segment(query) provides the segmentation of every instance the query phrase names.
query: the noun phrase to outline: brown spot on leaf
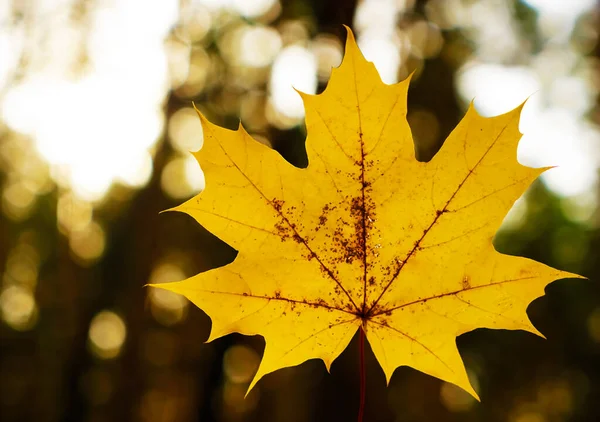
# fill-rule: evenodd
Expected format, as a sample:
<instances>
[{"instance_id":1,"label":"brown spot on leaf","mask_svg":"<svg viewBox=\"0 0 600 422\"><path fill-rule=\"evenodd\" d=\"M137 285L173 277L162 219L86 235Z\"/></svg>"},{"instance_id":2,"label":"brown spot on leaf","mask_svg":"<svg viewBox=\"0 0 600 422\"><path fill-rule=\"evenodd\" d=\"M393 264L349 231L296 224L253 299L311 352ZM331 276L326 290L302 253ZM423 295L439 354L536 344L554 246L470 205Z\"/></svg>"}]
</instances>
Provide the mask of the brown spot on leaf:
<instances>
[{"instance_id":1,"label":"brown spot on leaf","mask_svg":"<svg viewBox=\"0 0 600 422\"><path fill-rule=\"evenodd\" d=\"M273 206L278 213L281 213L285 201L274 198L271 202Z\"/></svg>"},{"instance_id":2,"label":"brown spot on leaf","mask_svg":"<svg viewBox=\"0 0 600 422\"><path fill-rule=\"evenodd\" d=\"M274 225L274 228L277 233L282 241L286 240L290 237L291 233L291 229L289 227L284 221L280 221Z\"/></svg>"}]
</instances>

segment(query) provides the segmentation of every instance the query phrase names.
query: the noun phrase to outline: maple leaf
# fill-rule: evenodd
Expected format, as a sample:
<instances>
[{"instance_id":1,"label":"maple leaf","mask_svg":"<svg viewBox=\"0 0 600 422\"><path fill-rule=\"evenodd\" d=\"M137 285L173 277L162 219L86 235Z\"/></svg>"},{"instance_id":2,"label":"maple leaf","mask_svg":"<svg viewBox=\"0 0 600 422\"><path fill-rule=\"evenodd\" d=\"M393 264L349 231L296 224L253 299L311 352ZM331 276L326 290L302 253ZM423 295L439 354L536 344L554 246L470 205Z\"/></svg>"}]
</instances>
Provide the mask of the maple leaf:
<instances>
[{"instance_id":1,"label":"maple leaf","mask_svg":"<svg viewBox=\"0 0 600 422\"><path fill-rule=\"evenodd\" d=\"M213 325L208 341L235 332L247 335L262 335L266 342L264 355L249 390L266 374L316 358L323 360L328 370L361 326L388 381L397 367L405 365L459 386L476 397L456 346L456 336L477 328L520 329L541 335L529 321L525 310L532 300L544 294L544 286L557 279L577 276L525 258L497 253L491 242L510 206L546 168L534 169L519 165L516 156L520 107L504 115L488 118L478 115L473 105L430 162L417 162L410 129L406 119L408 80L392 85L383 84L373 64L364 59L349 29L345 57L339 68L334 69L326 91L316 96L301 93L306 112L308 168L295 168L273 150L251 138L241 125L236 132L213 125L199 112L204 134L204 146L194 154L205 174L206 190L173 210L184 212L240 252L231 264L196 275L181 282L154 285L184 295L209 315Z\"/></svg>"}]
</instances>

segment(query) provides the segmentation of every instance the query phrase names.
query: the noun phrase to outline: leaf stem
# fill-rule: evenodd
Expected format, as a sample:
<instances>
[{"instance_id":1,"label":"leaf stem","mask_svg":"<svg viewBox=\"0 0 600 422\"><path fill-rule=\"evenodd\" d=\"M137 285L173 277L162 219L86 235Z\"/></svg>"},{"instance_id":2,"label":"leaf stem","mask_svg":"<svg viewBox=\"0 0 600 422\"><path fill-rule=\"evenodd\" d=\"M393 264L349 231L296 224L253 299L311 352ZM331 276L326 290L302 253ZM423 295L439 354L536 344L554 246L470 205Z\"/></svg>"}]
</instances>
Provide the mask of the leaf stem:
<instances>
[{"instance_id":1,"label":"leaf stem","mask_svg":"<svg viewBox=\"0 0 600 422\"><path fill-rule=\"evenodd\" d=\"M358 415L358 422L363 422L364 411L365 409L366 387L365 359L364 358L364 339L365 335L362 326L361 326L359 334L359 357L360 389L360 405Z\"/></svg>"}]
</instances>

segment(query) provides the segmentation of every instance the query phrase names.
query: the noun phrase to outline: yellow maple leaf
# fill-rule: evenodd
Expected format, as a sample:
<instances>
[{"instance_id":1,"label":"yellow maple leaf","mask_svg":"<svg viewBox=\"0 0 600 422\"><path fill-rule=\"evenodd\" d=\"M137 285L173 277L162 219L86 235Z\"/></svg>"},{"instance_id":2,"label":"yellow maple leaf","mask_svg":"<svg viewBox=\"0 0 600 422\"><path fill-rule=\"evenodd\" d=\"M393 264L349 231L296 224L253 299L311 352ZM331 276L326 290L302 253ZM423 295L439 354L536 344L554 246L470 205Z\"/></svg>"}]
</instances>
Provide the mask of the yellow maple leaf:
<instances>
[{"instance_id":1,"label":"yellow maple leaf","mask_svg":"<svg viewBox=\"0 0 600 422\"><path fill-rule=\"evenodd\" d=\"M186 296L212 318L212 329L209 341L234 332L265 337L266 345L261 363L249 389L266 374L316 358L322 359L328 369L361 326L389 382L394 370L403 364L456 385L477 397L469 381L455 342L457 336L477 328L520 329L541 335L530 322L525 310L532 300L544 294L544 287L555 279L579 276L554 269L529 259L497 253L491 243L495 233L512 204L545 169L526 168L516 161L520 107L506 114L490 118L480 117L472 106L431 162L417 162L405 111L409 80L393 85L383 84L373 64L365 60L349 30L344 61L333 73L324 93L314 96L301 93L306 111L308 168L302 169L290 165L275 151L253 140L241 126L236 132L217 127L199 113L204 132L204 147L194 154L205 174L206 190L173 210L187 213L214 234L240 252L233 263L175 283L154 285Z\"/></svg>"}]
</instances>

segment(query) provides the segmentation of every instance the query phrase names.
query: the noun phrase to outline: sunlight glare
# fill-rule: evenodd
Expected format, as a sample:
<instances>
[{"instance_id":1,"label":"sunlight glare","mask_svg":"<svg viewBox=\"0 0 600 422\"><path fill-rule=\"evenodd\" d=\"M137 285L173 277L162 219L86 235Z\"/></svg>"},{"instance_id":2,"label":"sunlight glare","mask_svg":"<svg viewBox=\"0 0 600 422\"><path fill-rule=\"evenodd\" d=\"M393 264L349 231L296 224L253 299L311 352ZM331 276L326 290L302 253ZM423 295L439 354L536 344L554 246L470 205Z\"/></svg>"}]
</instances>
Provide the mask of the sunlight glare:
<instances>
[{"instance_id":1,"label":"sunlight glare","mask_svg":"<svg viewBox=\"0 0 600 422\"><path fill-rule=\"evenodd\" d=\"M13 130L33 137L39 152L64 178L69 187L83 199L94 201L102 198L115 180L136 188L143 185L150 179L151 167L149 151L161 134L163 123L162 103L170 85L166 49L163 41L178 17L178 5L175 0L161 1L150 7L140 0L125 0L114 3L103 1L97 3L91 13L87 51L89 65L76 78L68 67L74 53L69 50L52 59L57 62L31 73L7 92L0 107L5 122ZM64 66L58 77L56 66ZM144 19L137 19L143 9Z\"/></svg>"},{"instance_id":2,"label":"sunlight glare","mask_svg":"<svg viewBox=\"0 0 600 422\"><path fill-rule=\"evenodd\" d=\"M270 90L273 103L276 109L287 117L296 118L300 118L304 116L304 108L302 100L300 96L294 89L310 94L315 94L317 87L317 61L315 55L310 51L298 45L293 45L283 49L275 61L273 65L270 83Z\"/></svg>"},{"instance_id":3,"label":"sunlight glare","mask_svg":"<svg viewBox=\"0 0 600 422\"><path fill-rule=\"evenodd\" d=\"M241 15L247 18L255 18L260 16L264 14L270 10L277 2L277 0L230 0L232 4L233 9Z\"/></svg>"},{"instance_id":4,"label":"sunlight glare","mask_svg":"<svg viewBox=\"0 0 600 422\"><path fill-rule=\"evenodd\" d=\"M279 52L282 46L282 42L280 34L273 28L261 26L249 26L242 31L238 48L240 60L246 66L258 68L268 66L275 58Z\"/></svg>"},{"instance_id":5,"label":"sunlight glare","mask_svg":"<svg viewBox=\"0 0 600 422\"><path fill-rule=\"evenodd\" d=\"M494 64L471 63L465 66L457 75L457 89L465 101L473 98L477 110L484 116L491 116L505 113L527 100L523 110L519 128L524 135L519 144L518 153L519 163L533 167L558 166L542 174L542 178L549 188L562 196L572 196L592 191L597 182L597 169L600 162L600 152L597 146L600 140L600 133L577 114L584 106L571 102L565 103L564 96L557 93L548 96L535 72L527 67L510 67ZM560 103L541 103L548 98L553 98Z\"/></svg>"},{"instance_id":6,"label":"sunlight glare","mask_svg":"<svg viewBox=\"0 0 600 422\"><path fill-rule=\"evenodd\" d=\"M398 82L398 76L397 72L400 64L400 56L399 47L390 38L381 36L375 32L368 31L359 37L358 42L359 47L363 53L364 57L369 61L373 62L383 82L388 84L392 84Z\"/></svg>"}]
</instances>

